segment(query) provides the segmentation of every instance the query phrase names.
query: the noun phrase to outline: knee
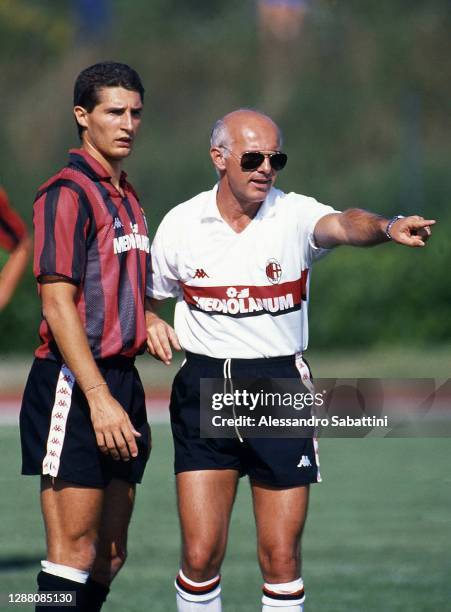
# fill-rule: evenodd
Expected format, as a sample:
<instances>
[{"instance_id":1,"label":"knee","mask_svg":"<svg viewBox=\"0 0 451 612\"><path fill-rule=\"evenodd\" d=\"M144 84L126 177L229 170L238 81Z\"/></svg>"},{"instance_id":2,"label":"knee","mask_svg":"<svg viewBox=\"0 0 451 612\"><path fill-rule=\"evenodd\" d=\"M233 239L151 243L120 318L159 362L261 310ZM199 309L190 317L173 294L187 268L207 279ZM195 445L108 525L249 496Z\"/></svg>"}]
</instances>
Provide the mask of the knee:
<instances>
[{"instance_id":1,"label":"knee","mask_svg":"<svg viewBox=\"0 0 451 612\"><path fill-rule=\"evenodd\" d=\"M119 572L125 563L127 558L127 552L125 548L120 548L114 547L109 551L98 551L96 557L92 575L97 581L105 584L109 584Z\"/></svg>"},{"instance_id":2,"label":"knee","mask_svg":"<svg viewBox=\"0 0 451 612\"><path fill-rule=\"evenodd\" d=\"M49 542L48 560L60 564L65 565L86 571L90 571L94 562L96 554L96 539L90 535L85 534L79 535L72 535L66 538L61 538L54 542Z\"/></svg>"},{"instance_id":3,"label":"knee","mask_svg":"<svg viewBox=\"0 0 451 612\"><path fill-rule=\"evenodd\" d=\"M74 552L80 561L84 568L89 569L92 567L95 558L96 552L96 541L91 538L88 537L84 538L80 538L74 545Z\"/></svg>"},{"instance_id":4,"label":"knee","mask_svg":"<svg viewBox=\"0 0 451 612\"><path fill-rule=\"evenodd\" d=\"M259 559L263 575L265 580L273 582L285 582L295 579L299 574L300 568L299 555L296 547L289 547L271 546L269 547L259 547Z\"/></svg>"},{"instance_id":5,"label":"knee","mask_svg":"<svg viewBox=\"0 0 451 612\"><path fill-rule=\"evenodd\" d=\"M218 574L222 560L222 555L220 550L206 546L199 546L198 545L184 549L183 560L183 569L185 574L193 581L200 582L208 580L214 577Z\"/></svg>"}]
</instances>

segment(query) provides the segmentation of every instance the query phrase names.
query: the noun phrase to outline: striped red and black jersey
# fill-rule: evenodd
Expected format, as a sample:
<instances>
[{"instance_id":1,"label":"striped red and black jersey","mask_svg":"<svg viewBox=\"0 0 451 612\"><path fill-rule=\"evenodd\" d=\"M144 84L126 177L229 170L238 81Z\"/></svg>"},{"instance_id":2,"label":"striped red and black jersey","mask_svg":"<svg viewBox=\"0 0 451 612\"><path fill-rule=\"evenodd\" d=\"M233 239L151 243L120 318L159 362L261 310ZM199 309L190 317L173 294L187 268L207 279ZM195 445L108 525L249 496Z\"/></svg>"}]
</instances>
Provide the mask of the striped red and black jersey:
<instances>
[{"instance_id":1,"label":"striped red and black jersey","mask_svg":"<svg viewBox=\"0 0 451 612\"><path fill-rule=\"evenodd\" d=\"M84 325L90 347L95 360L120 355L132 357L144 350L146 335L144 303L147 277L150 264L150 252L146 218L135 192L122 172L120 183L124 196L112 185L111 178L101 164L82 149L70 150L69 164L39 189L34 206L35 245L34 250L34 272L39 284L45 276L56 276L77 286L76 307ZM60 360L61 356L47 322L43 318L39 330L41 343L35 353L37 357Z\"/></svg>"},{"instance_id":2,"label":"striped red and black jersey","mask_svg":"<svg viewBox=\"0 0 451 612\"><path fill-rule=\"evenodd\" d=\"M6 192L0 187L0 247L9 252L13 251L24 237L26 236L27 232L25 224L20 217L11 207Z\"/></svg>"}]
</instances>

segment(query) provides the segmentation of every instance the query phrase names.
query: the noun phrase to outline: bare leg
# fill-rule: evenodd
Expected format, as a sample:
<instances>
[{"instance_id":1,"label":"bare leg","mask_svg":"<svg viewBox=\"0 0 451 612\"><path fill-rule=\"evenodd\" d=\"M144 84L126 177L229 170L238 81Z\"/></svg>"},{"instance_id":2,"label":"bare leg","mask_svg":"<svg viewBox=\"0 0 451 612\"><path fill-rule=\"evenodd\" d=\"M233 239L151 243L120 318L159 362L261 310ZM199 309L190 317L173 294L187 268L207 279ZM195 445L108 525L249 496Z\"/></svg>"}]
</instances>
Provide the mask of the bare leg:
<instances>
[{"instance_id":1,"label":"bare leg","mask_svg":"<svg viewBox=\"0 0 451 612\"><path fill-rule=\"evenodd\" d=\"M252 483L253 501L257 527L258 551L259 561L264 580L268 583L286 583L299 578L301 574L300 551L300 541L307 514L309 490L309 486L304 486L285 489L277 489L262 484Z\"/></svg>"},{"instance_id":2,"label":"bare leg","mask_svg":"<svg viewBox=\"0 0 451 612\"><path fill-rule=\"evenodd\" d=\"M119 480L112 480L105 490L96 555L94 561L90 578L108 587L125 562L127 554L127 542L128 528L132 513L135 495L135 485Z\"/></svg>"},{"instance_id":3,"label":"bare leg","mask_svg":"<svg viewBox=\"0 0 451 612\"><path fill-rule=\"evenodd\" d=\"M45 525L47 540L48 561L81 570L90 571L94 561L104 493L102 489L84 487L49 477L41 477L41 506Z\"/></svg>"},{"instance_id":4,"label":"bare leg","mask_svg":"<svg viewBox=\"0 0 451 612\"><path fill-rule=\"evenodd\" d=\"M185 575L193 581L200 582L209 580L218 574L226 549L229 522L237 487L238 473L234 470L203 470L183 472L177 475L178 507L182 533L182 569Z\"/></svg>"},{"instance_id":5,"label":"bare leg","mask_svg":"<svg viewBox=\"0 0 451 612\"><path fill-rule=\"evenodd\" d=\"M104 493L102 489L88 488L46 476L41 478L41 504L47 539L47 558L43 565L43 570L38 575L39 592L54 591L62 592L69 591L75 593L75 610L85 610L87 583L88 575L94 562ZM64 607L48 607L44 605L36 608L42 612L64 610Z\"/></svg>"}]
</instances>

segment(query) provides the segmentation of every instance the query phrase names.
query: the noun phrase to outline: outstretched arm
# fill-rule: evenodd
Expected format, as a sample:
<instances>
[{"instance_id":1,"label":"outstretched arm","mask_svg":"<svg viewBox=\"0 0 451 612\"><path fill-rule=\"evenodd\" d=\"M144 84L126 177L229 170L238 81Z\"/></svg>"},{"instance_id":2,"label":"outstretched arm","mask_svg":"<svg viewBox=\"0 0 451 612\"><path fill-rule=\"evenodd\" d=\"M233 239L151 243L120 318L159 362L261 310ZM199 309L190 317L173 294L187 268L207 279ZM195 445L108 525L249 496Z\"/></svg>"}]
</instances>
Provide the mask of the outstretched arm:
<instances>
[{"instance_id":1,"label":"outstretched arm","mask_svg":"<svg viewBox=\"0 0 451 612\"><path fill-rule=\"evenodd\" d=\"M410 247L423 247L431 234L430 226L435 224L435 220L426 220L420 216L409 216L391 221L385 217L360 209L348 209L341 213L335 213L324 216L316 224L314 234L316 245L322 248L330 248L340 245L365 246L373 246L390 240ZM389 225L389 237L386 232Z\"/></svg>"}]
</instances>

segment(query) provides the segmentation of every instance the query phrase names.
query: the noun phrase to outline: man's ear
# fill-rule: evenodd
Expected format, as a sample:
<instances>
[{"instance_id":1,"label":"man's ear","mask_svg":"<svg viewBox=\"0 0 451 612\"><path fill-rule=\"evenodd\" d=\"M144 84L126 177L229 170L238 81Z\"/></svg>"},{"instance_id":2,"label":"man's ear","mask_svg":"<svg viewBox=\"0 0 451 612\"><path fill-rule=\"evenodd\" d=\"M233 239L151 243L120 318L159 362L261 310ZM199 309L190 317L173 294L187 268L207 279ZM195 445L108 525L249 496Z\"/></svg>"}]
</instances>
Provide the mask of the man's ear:
<instances>
[{"instance_id":1,"label":"man's ear","mask_svg":"<svg viewBox=\"0 0 451 612\"><path fill-rule=\"evenodd\" d=\"M81 127L86 128L88 127L87 124L88 111L83 107L81 106L75 106L73 110L74 115L77 122Z\"/></svg>"},{"instance_id":2,"label":"man's ear","mask_svg":"<svg viewBox=\"0 0 451 612\"><path fill-rule=\"evenodd\" d=\"M224 172L226 168L225 161L223 153L223 149L218 147L212 147L210 150L210 155L213 163L218 172Z\"/></svg>"}]
</instances>

